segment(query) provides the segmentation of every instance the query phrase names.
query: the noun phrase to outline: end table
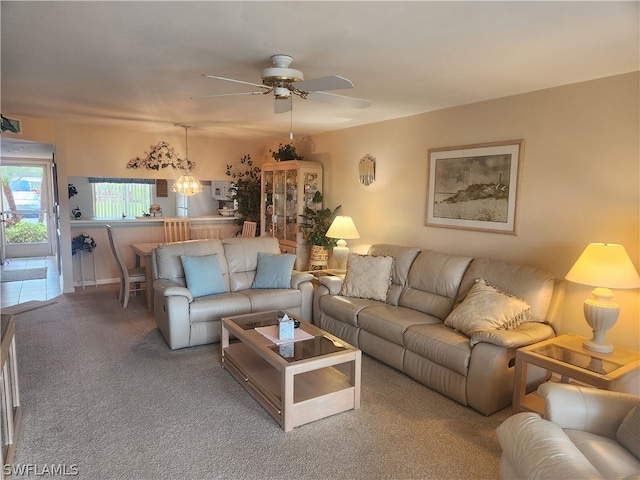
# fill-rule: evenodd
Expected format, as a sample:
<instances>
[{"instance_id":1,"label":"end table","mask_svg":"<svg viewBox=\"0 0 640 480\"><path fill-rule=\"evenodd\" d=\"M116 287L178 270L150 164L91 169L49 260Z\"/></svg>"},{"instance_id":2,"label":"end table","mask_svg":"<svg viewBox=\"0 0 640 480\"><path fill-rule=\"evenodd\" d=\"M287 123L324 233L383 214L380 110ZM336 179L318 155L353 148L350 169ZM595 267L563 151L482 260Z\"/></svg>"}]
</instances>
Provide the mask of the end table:
<instances>
[{"instance_id":1,"label":"end table","mask_svg":"<svg viewBox=\"0 0 640 480\"><path fill-rule=\"evenodd\" d=\"M532 365L543 368L560 375L560 381L564 383L576 382L607 390L613 390L632 375L640 370L640 352L618 346L614 346L614 351L608 354L591 351L583 347L584 337L570 334L565 334L535 344L520 348L516 352L515 374L512 409L513 413L528 411L544 414L544 400L534 392L527 394L526 389L527 366Z\"/></svg>"}]
</instances>

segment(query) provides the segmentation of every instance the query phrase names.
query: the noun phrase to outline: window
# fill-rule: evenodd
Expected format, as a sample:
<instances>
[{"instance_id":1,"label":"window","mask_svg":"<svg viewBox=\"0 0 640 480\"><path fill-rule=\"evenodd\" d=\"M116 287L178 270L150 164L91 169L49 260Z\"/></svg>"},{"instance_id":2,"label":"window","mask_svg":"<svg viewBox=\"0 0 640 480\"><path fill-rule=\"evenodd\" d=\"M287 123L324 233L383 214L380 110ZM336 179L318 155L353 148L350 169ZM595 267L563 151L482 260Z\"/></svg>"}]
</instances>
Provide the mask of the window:
<instances>
[{"instance_id":1,"label":"window","mask_svg":"<svg viewBox=\"0 0 640 480\"><path fill-rule=\"evenodd\" d=\"M140 216L150 208L152 191L150 184L134 183L106 182L92 181L93 205L94 216L99 217L119 217L124 214L128 217Z\"/></svg>"}]
</instances>

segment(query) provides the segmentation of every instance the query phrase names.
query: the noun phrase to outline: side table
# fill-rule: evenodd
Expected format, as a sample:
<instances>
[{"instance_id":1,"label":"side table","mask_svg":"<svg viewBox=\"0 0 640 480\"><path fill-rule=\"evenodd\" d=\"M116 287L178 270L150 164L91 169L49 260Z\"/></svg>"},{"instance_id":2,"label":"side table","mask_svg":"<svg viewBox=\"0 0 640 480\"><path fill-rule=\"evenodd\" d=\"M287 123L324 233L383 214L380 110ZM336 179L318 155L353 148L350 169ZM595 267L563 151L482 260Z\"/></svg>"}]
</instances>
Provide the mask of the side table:
<instances>
[{"instance_id":1,"label":"side table","mask_svg":"<svg viewBox=\"0 0 640 480\"><path fill-rule=\"evenodd\" d=\"M321 270L311 270L303 272L305 273L309 273L313 275L315 279L312 279L312 284L316 287L319 283L317 279L324 276L334 276L339 277L345 279L346 271L341 271L334 269L323 269Z\"/></svg>"},{"instance_id":2,"label":"side table","mask_svg":"<svg viewBox=\"0 0 640 480\"><path fill-rule=\"evenodd\" d=\"M605 354L592 351L583 347L583 343L586 339L577 335L565 334L551 339L518 349L516 355L514 385L512 408L513 413L528 411L544 414L544 400L534 392L527 394L526 389L527 366L532 365L543 368L560 375L560 381L564 383L576 382L607 390L613 390L632 375L640 370L640 352L617 346L612 353Z\"/></svg>"}]
</instances>

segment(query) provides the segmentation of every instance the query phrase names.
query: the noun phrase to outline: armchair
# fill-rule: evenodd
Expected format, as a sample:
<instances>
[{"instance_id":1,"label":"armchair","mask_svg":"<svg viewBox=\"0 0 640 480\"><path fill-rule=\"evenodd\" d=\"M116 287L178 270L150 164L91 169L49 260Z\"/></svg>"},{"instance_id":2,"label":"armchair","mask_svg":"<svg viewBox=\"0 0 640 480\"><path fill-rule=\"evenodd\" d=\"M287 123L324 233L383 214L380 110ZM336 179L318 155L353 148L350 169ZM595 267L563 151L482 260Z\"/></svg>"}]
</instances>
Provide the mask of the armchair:
<instances>
[{"instance_id":1,"label":"armchair","mask_svg":"<svg viewBox=\"0 0 640 480\"><path fill-rule=\"evenodd\" d=\"M519 413L505 420L497 429L498 439L503 450L500 468L500 479L542 479L555 478L588 479L604 478L611 479L638 478L640 471L640 396L566 384L544 383L537 390L545 401L545 419L532 412Z\"/></svg>"}]
</instances>

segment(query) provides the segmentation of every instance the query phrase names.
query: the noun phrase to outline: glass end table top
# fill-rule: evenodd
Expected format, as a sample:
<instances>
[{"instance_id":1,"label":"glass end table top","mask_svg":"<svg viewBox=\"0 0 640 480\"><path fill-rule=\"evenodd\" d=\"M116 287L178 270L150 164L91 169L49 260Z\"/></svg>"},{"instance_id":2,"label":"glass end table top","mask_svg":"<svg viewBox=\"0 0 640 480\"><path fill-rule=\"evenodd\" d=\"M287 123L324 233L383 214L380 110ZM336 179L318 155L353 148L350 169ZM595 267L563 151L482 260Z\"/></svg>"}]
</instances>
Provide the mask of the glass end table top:
<instances>
[{"instance_id":1,"label":"glass end table top","mask_svg":"<svg viewBox=\"0 0 640 480\"><path fill-rule=\"evenodd\" d=\"M623 349L619 348L610 354L604 354L590 351L583 347L584 338L571 335L567 335L562 337L558 337L558 341L531 349L532 352L541 355L602 375L608 374L638 358L638 355Z\"/></svg>"}]
</instances>

